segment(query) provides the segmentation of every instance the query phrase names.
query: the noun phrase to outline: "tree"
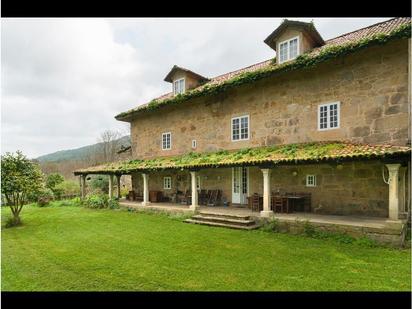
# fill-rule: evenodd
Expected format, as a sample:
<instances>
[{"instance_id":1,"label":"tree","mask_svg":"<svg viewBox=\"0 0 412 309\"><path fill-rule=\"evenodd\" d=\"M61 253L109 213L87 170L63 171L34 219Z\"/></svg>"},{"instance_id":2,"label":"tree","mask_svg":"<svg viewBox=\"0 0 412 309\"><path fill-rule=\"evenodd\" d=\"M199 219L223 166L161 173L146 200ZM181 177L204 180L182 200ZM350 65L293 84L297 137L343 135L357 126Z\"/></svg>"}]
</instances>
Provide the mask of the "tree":
<instances>
[{"instance_id":1,"label":"tree","mask_svg":"<svg viewBox=\"0 0 412 309\"><path fill-rule=\"evenodd\" d=\"M43 175L38 165L28 159L19 150L15 154L11 153L7 153L1 156L1 191L5 198L7 204L11 209L13 216L13 225L18 225L21 221L19 215L24 205L29 202L29 197L37 194L43 189Z\"/></svg>"},{"instance_id":2,"label":"tree","mask_svg":"<svg viewBox=\"0 0 412 309\"><path fill-rule=\"evenodd\" d=\"M53 194L56 198L60 198L60 197L62 194L63 193L61 189L57 187L56 186L60 184L64 181L64 177L61 174L57 173L52 173L48 175L46 179L46 187L50 189L53 193Z\"/></svg>"},{"instance_id":3,"label":"tree","mask_svg":"<svg viewBox=\"0 0 412 309\"><path fill-rule=\"evenodd\" d=\"M101 152L102 153L104 162L111 162L115 161L120 145L120 141L119 140L122 135L121 132L117 131L105 130L107 131L102 132L99 139Z\"/></svg>"}]
</instances>

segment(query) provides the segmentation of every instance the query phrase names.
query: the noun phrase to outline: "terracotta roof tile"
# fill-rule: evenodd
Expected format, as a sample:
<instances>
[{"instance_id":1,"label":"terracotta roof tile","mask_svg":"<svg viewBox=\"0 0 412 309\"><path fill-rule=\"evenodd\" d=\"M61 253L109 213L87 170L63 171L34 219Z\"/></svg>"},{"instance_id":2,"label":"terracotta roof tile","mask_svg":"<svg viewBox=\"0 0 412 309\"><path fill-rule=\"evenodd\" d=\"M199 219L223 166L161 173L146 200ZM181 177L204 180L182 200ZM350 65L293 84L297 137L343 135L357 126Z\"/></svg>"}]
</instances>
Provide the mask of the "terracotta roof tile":
<instances>
[{"instance_id":1,"label":"terracotta roof tile","mask_svg":"<svg viewBox=\"0 0 412 309\"><path fill-rule=\"evenodd\" d=\"M395 18L348 33L342 35L332 39L325 41L326 44L313 50L312 53L317 53L326 47L333 45L340 45L356 41L360 39L368 38L378 33L383 33L388 34L401 25L407 23L411 23L411 17L402 17L400 18ZM218 84L230 79L245 72L252 72L272 65L272 58L264 61L227 73L211 78L210 81L194 89L201 89L206 86ZM173 92L170 92L153 99L159 101L173 97ZM142 104L137 107L139 109L150 104L148 103Z\"/></svg>"}]
</instances>

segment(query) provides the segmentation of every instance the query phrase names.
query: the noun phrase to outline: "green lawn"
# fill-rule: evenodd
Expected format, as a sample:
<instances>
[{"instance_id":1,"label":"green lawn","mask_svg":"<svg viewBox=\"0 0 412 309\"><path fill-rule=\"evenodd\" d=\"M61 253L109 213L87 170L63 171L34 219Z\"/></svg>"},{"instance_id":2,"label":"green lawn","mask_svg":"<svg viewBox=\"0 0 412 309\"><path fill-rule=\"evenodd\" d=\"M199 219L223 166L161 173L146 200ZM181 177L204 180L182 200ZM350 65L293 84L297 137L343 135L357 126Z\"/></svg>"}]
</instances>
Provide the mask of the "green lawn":
<instances>
[{"instance_id":1,"label":"green lawn","mask_svg":"<svg viewBox=\"0 0 412 309\"><path fill-rule=\"evenodd\" d=\"M407 291L411 290L410 249L401 250L340 243L334 240L325 240L259 231L242 231L186 224L175 218L171 218L164 215L128 212L124 210L95 210L69 206L39 208L30 206L22 210L23 226L6 229L2 227L2 289L7 291L14 290L36 291L45 290L146 290L322 290L402 290ZM8 209L3 208L1 225L10 213Z\"/></svg>"}]
</instances>

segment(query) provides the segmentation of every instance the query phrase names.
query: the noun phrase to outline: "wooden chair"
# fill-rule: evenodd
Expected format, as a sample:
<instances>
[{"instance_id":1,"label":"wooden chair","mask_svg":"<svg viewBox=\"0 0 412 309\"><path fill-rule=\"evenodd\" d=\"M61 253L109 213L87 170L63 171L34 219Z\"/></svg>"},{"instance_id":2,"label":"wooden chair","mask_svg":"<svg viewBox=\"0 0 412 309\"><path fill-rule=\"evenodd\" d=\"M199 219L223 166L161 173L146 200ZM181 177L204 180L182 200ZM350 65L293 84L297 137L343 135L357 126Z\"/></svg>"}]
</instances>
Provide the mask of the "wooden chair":
<instances>
[{"instance_id":1,"label":"wooden chair","mask_svg":"<svg viewBox=\"0 0 412 309\"><path fill-rule=\"evenodd\" d=\"M284 197L277 195L273 196L272 197L271 202L272 210L275 212L281 213L285 212L285 211L287 207L287 199Z\"/></svg>"},{"instance_id":2,"label":"wooden chair","mask_svg":"<svg viewBox=\"0 0 412 309\"><path fill-rule=\"evenodd\" d=\"M207 190L202 189L201 191L200 189L199 198L199 203L202 205L206 205L208 196L207 194Z\"/></svg>"},{"instance_id":3,"label":"wooden chair","mask_svg":"<svg viewBox=\"0 0 412 309\"><path fill-rule=\"evenodd\" d=\"M254 193L251 198L251 210L254 211L260 211L260 207L259 203L260 199L258 194L256 193Z\"/></svg>"},{"instance_id":4,"label":"wooden chair","mask_svg":"<svg viewBox=\"0 0 412 309\"><path fill-rule=\"evenodd\" d=\"M191 202L191 194L190 190L186 190L184 195L182 199L181 200L181 204L189 205Z\"/></svg>"},{"instance_id":5,"label":"wooden chair","mask_svg":"<svg viewBox=\"0 0 412 309\"><path fill-rule=\"evenodd\" d=\"M207 206L216 206L218 195L218 191L220 190L211 190L211 193L207 203Z\"/></svg>"}]
</instances>

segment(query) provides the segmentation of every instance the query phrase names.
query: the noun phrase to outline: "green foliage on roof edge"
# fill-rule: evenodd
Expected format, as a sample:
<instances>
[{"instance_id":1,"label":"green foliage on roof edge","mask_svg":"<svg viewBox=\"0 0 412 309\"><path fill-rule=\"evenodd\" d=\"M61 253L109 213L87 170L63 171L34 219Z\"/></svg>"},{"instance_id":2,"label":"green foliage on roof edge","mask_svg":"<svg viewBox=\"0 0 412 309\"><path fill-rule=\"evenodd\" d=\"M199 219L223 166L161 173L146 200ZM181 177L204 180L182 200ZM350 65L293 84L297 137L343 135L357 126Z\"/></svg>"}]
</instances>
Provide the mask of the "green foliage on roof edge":
<instances>
[{"instance_id":1,"label":"green foliage on roof edge","mask_svg":"<svg viewBox=\"0 0 412 309\"><path fill-rule=\"evenodd\" d=\"M207 85L200 89L194 89L183 94L179 94L172 98L161 100L153 100L146 106L130 110L119 114L114 118L122 118L137 112L154 110L166 105L171 105L183 102L193 98L210 95L215 95L240 85L248 84L275 74L299 69L303 69L312 67L318 64L337 57L346 55L374 45L382 45L392 40L411 37L411 25L408 23L400 26L388 34L380 33L376 34L371 37L341 45L333 45L324 47L318 54L314 55L310 53L303 54L299 56L293 61L278 65L274 65L276 61L272 58L272 65L267 68L265 68L251 72L246 72L219 84Z\"/></svg>"},{"instance_id":2,"label":"green foliage on roof edge","mask_svg":"<svg viewBox=\"0 0 412 309\"><path fill-rule=\"evenodd\" d=\"M113 163L109 163L100 169L109 172L128 172L140 170L148 171L152 170L193 168L200 167L210 167L227 166L243 164L252 165L270 163L316 161L327 159L339 160L344 157L362 157L367 158L378 157L383 157L397 153L409 152L411 150L406 150L385 151L381 148L366 150L355 145L350 145L350 152L344 155L336 153L348 146L346 142L332 141L328 142L314 142L295 144L279 145L251 148L247 148L234 151L223 150L216 152L199 153L191 152L183 155L170 157L161 157L150 159L138 159Z\"/></svg>"}]
</instances>

